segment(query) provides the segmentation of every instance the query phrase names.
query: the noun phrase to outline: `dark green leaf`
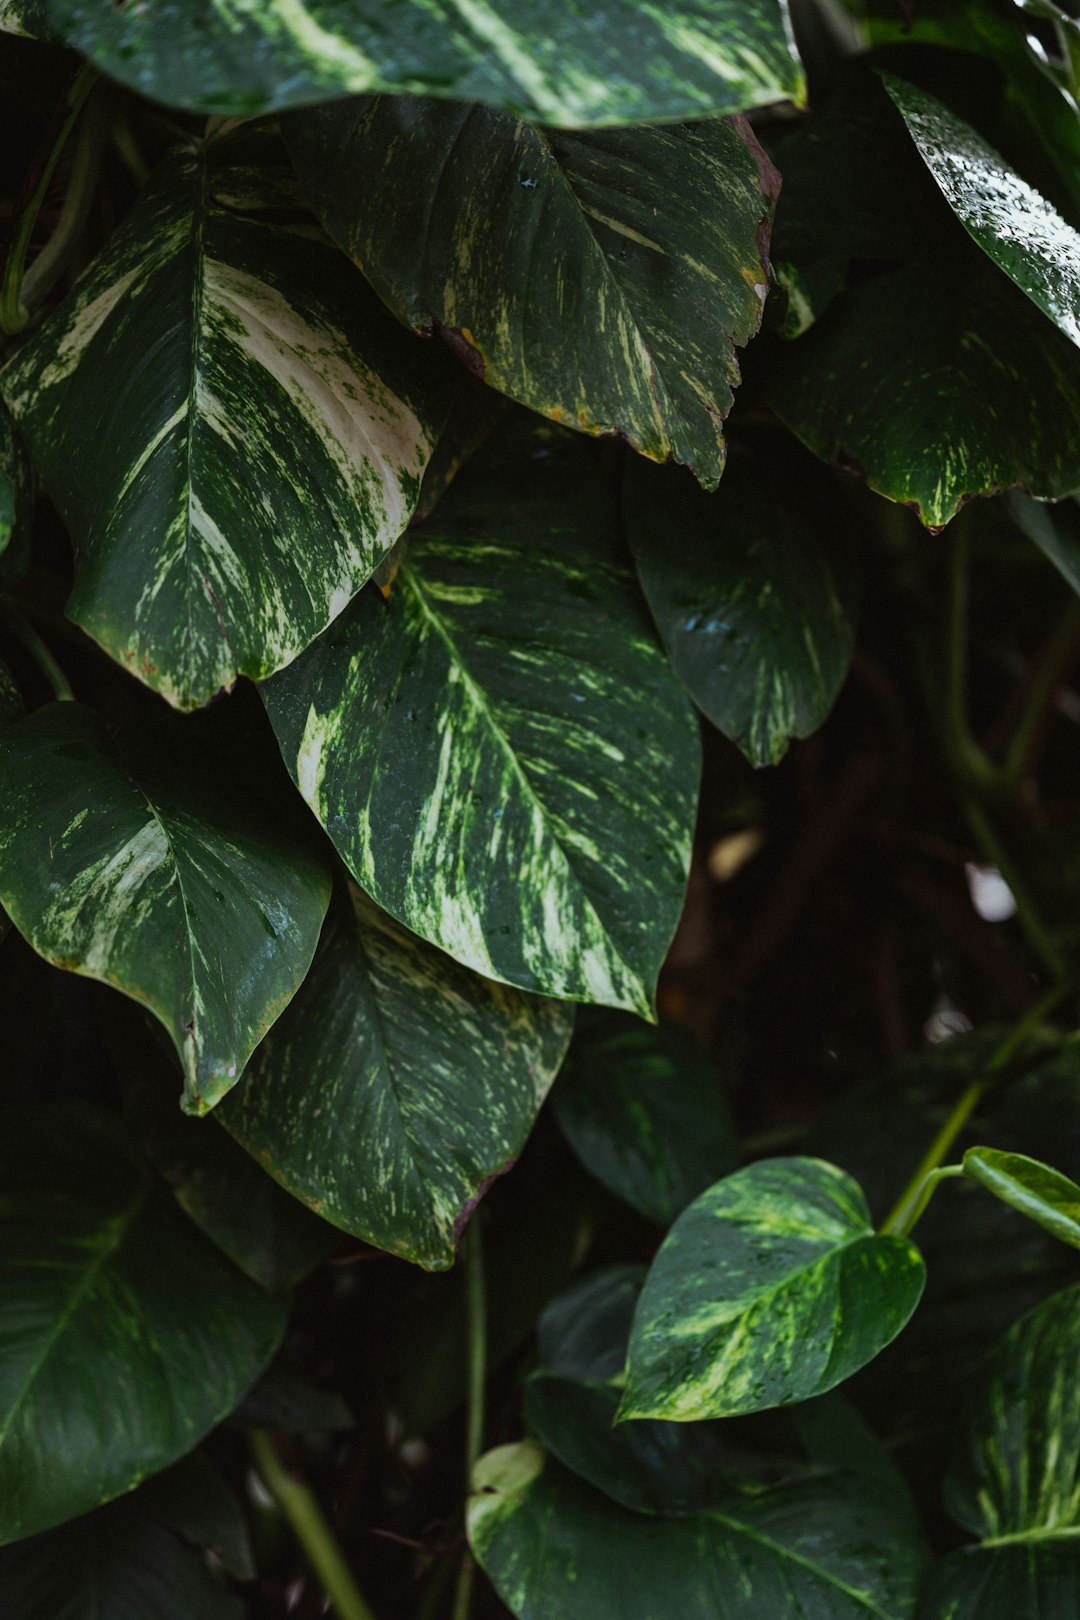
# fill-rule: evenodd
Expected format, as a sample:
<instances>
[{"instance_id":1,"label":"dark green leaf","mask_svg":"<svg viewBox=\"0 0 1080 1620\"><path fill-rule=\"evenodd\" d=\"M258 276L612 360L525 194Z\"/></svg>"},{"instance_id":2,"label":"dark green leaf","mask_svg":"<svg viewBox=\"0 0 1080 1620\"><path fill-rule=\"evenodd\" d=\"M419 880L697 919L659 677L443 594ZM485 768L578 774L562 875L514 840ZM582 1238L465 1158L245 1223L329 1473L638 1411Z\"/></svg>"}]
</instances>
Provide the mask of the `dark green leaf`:
<instances>
[{"instance_id":1,"label":"dark green leaf","mask_svg":"<svg viewBox=\"0 0 1080 1620\"><path fill-rule=\"evenodd\" d=\"M957 1521L979 1538L979 1545L952 1553L939 1568L920 1612L924 1620L1074 1620L1080 1591L1080 1391L1077 1383L1075 1346L1080 1335L1080 1288L1071 1288L1050 1298L1014 1326L995 1351L982 1376L966 1413L956 1460L946 1486L946 1502Z\"/></svg>"},{"instance_id":2,"label":"dark green leaf","mask_svg":"<svg viewBox=\"0 0 1080 1620\"><path fill-rule=\"evenodd\" d=\"M354 1420L342 1397L331 1390L321 1389L290 1369L278 1358L230 1416L229 1427L278 1430L293 1433L325 1434L352 1428Z\"/></svg>"},{"instance_id":3,"label":"dark green leaf","mask_svg":"<svg viewBox=\"0 0 1080 1620\"><path fill-rule=\"evenodd\" d=\"M239 210L280 203L279 151L273 128L242 129L185 146L168 157L114 236L67 297L0 374L0 388L30 443L41 477L71 531L78 566L68 613L118 661L180 708L197 706L244 674L257 678L287 663L342 610L410 520L423 471L448 408L447 382L436 351L408 342L338 252L310 231L274 225Z\"/></svg>"},{"instance_id":4,"label":"dark green leaf","mask_svg":"<svg viewBox=\"0 0 1080 1620\"><path fill-rule=\"evenodd\" d=\"M683 901L699 768L699 741L693 715L659 647L617 544L613 511L589 445L540 427L503 463L493 449L464 473L414 539L387 602L367 591L296 664L261 687L287 766L364 890L406 926L481 973L538 992L651 1011L654 985Z\"/></svg>"},{"instance_id":5,"label":"dark green leaf","mask_svg":"<svg viewBox=\"0 0 1080 1620\"><path fill-rule=\"evenodd\" d=\"M17 685L6 663L0 660L0 727L5 726L19 718L25 711L23 701ZM6 918L0 922L0 937L2 937Z\"/></svg>"},{"instance_id":6,"label":"dark green leaf","mask_svg":"<svg viewBox=\"0 0 1080 1620\"><path fill-rule=\"evenodd\" d=\"M289 120L289 144L310 199L325 225L403 322L421 331L438 328L486 383L545 415L587 433L617 433L650 458L684 461L712 488L724 469L722 425L740 374L734 351L757 332L768 281L768 223L780 180L746 126L719 120L590 134L543 131L501 112L459 103L381 98L324 106Z\"/></svg>"},{"instance_id":7,"label":"dark green leaf","mask_svg":"<svg viewBox=\"0 0 1080 1620\"><path fill-rule=\"evenodd\" d=\"M91 710L71 702L47 705L0 735L0 898L16 926L38 953L56 964L114 985L147 1007L169 1031L183 1065L186 1107L198 1113L212 1106L236 1081L258 1042L295 992L311 961L329 896L329 881L320 863L279 825L253 808L211 755L202 756L186 725L159 712L115 739Z\"/></svg>"},{"instance_id":8,"label":"dark green leaf","mask_svg":"<svg viewBox=\"0 0 1080 1620\"><path fill-rule=\"evenodd\" d=\"M739 1414L802 1401L833 1388L877 1355L901 1331L917 1305L926 1277L920 1252L905 1238L875 1234L861 1189L846 1173L817 1159L762 1160L722 1180L693 1203L674 1224L650 1269L636 1312L629 1345L626 1387L619 1418L654 1417L682 1421Z\"/></svg>"},{"instance_id":9,"label":"dark green leaf","mask_svg":"<svg viewBox=\"0 0 1080 1620\"><path fill-rule=\"evenodd\" d=\"M1017 492L1012 492L1005 497L1005 504L1010 515L1022 531L1044 554L1075 592L1080 593L1080 534L1066 520L1076 514L1075 504L1052 512L1045 505Z\"/></svg>"},{"instance_id":10,"label":"dark green leaf","mask_svg":"<svg viewBox=\"0 0 1080 1620\"><path fill-rule=\"evenodd\" d=\"M671 1023L649 1028L630 1016L606 1011L582 1016L551 1101L556 1120L583 1165L613 1193L650 1218L668 1226L690 1201L738 1163L735 1128L722 1076L690 1036Z\"/></svg>"},{"instance_id":11,"label":"dark green leaf","mask_svg":"<svg viewBox=\"0 0 1080 1620\"><path fill-rule=\"evenodd\" d=\"M193 1452L171 1468L155 1476L140 1488L137 1496L124 1505L169 1529L193 1546L212 1550L227 1571L239 1580L253 1580L256 1572L246 1523L240 1503L218 1471L202 1452Z\"/></svg>"},{"instance_id":12,"label":"dark green leaf","mask_svg":"<svg viewBox=\"0 0 1080 1620\"><path fill-rule=\"evenodd\" d=\"M731 1620L908 1620L922 1552L907 1513L890 1518L891 1499L872 1504L865 1480L811 1479L733 1497L725 1510L668 1519L631 1512L604 1498L528 1441L488 1453L477 1466L468 1514L469 1540L475 1554L512 1614L527 1620Z\"/></svg>"},{"instance_id":13,"label":"dark green leaf","mask_svg":"<svg viewBox=\"0 0 1080 1620\"><path fill-rule=\"evenodd\" d=\"M125 1086L125 1121L148 1157L172 1188L178 1204L228 1257L261 1286L274 1290L291 1288L341 1246L340 1233L287 1194L218 1125L184 1116L175 1106L175 1054L165 1048L165 1034L127 1005L116 1003L117 1015L106 1020L105 1038Z\"/></svg>"},{"instance_id":14,"label":"dark green leaf","mask_svg":"<svg viewBox=\"0 0 1080 1620\"><path fill-rule=\"evenodd\" d=\"M1025 1155L978 1146L967 1149L963 1161L965 1174L1003 1201L1070 1246L1080 1248L1080 1187L1066 1176L1046 1165Z\"/></svg>"},{"instance_id":15,"label":"dark green leaf","mask_svg":"<svg viewBox=\"0 0 1080 1620\"><path fill-rule=\"evenodd\" d=\"M327 1220L374 1244L435 1270L453 1264L459 1231L489 1182L511 1164L523 1145L566 1049L572 1024L569 1009L484 980L406 932L354 889L330 913L316 960L296 1004L265 1041L220 1119L267 1171Z\"/></svg>"},{"instance_id":16,"label":"dark green leaf","mask_svg":"<svg viewBox=\"0 0 1080 1620\"><path fill-rule=\"evenodd\" d=\"M686 0L662 10L644 0L607 0L584 11L570 0L545 0L523 9L509 0L474 0L451 7L410 0L390 7L381 0L261 0L238 9L215 0L199 0L182 8L104 7L95 0L49 0L50 21L64 39L93 58L103 70L153 99L201 111L235 113L310 103L372 90L401 90L491 101L547 122L583 125L657 120L751 107L803 94L803 79L789 31L785 0Z\"/></svg>"},{"instance_id":17,"label":"dark green leaf","mask_svg":"<svg viewBox=\"0 0 1080 1620\"><path fill-rule=\"evenodd\" d=\"M21 577L29 563L33 504L33 473L21 439L7 410L0 404L0 589L7 588Z\"/></svg>"},{"instance_id":18,"label":"dark green leaf","mask_svg":"<svg viewBox=\"0 0 1080 1620\"><path fill-rule=\"evenodd\" d=\"M52 37L46 19L46 0L0 0L0 31L40 40L47 40Z\"/></svg>"},{"instance_id":19,"label":"dark green leaf","mask_svg":"<svg viewBox=\"0 0 1080 1620\"><path fill-rule=\"evenodd\" d=\"M800 486L801 506L767 462L736 458L715 495L704 494L683 477L633 466L626 487L627 527L641 583L672 662L703 713L758 766L778 763L792 738L808 737L826 718L846 674L853 647L858 595L857 561L835 522L828 529L814 525L806 510L804 479Z\"/></svg>"},{"instance_id":20,"label":"dark green leaf","mask_svg":"<svg viewBox=\"0 0 1080 1620\"><path fill-rule=\"evenodd\" d=\"M949 204L969 235L990 258L1074 344L1080 346L1080 235L1051 204L1021 178L977 132L934 97L890 73L882 75L887 91L902 115L919 152Z\"/></svg>"},{"instance_id":21,"label":"dark green leaf","mask_svg":"<svg viewBox=\"0 0 1080 1620\"><path fill-rule=\"evenodd\" d=\"M4 1191L0 1301L0 1543L30 1536L116 1497L188 1452L240 1399L272 1356L285 1328L286 1304L258 1288L229 1263L143 1174L115 1125L102 1115L52 1104L47 1109L7 1111L0 1134L0 1183Z\"/></svg>"}]
</instances>

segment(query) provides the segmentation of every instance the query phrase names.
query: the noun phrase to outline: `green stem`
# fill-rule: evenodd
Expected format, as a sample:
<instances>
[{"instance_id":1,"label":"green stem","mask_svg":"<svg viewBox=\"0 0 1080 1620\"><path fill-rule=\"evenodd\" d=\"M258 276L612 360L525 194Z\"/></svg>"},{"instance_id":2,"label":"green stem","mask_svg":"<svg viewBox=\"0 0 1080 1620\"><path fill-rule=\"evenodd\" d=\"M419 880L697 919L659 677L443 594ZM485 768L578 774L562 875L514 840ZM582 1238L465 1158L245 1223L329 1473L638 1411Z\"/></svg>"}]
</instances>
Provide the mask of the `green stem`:
<instances>
[{"instance_id":1,"label":"green stem","mask_svg":"<svg viewBox=\"0 0 1080 1620\"><path fill-rule=\"evenodd\" d=\"M9 598L0 597L0 620L22 644L36 664L58 700L74 700L75 694L62 669L41 637Z\"/></svg>"},{"instance_id":2,"label":"green stem","mask_svg":"<svg viewBox=\"0 0 1080 1620\"><path fill-rule=\"evenodd\" d=\"M996 1046L987 1061L983 1073L965 1089L927 1149L911 1177L878 1230L883 1234L908 1232L921 1214L934 1190L935 1182L926 1191L926 1183L938 1170L998 1071L1004 1067L1049 1011L1062 999L1069 987L1067 983L1061 981L1026 1012Z\"/></svg>"},{"instance_id":3,"label":"green stem","mask_svg":"<svg viewBox=\"0 0 1080 1620\"><path fill-rule=\"evenodd\" d=\"M908 1211L899 1223L889 1228L890 1231L902 1236L910 1235L929 1203L936 1188L942 1180L964 1176L964 1167L960 1164L939 1167L929 1172L914 1195Z\"/></svg>"},{"instance_id":4,"label":"green stem","mask_svg":"<svg viewBox=\"0 0 1080 1620\"><path fill-rule=\"evenodd\" d=\"M1015 728L1003 767L1004 778L1010 787L1018 787L1031 772L1045 720L1071 662L1075 656L1080 638L1080 597L1073 596L1063 613L1053 637L1040 660L1022 712Z\"/></svg>"},{"instance_id":5,"label":"green stem","mask_svg":"<svg viewBox=\"0 0 1080 1620\"><path fill-rule=\"evenodd\" d=\"M466 1449L466 1491L471 1490L473 1472L483 1450L487 1348L486 1292L479 1218L475 1214L466 1231L462 1246L466 1273L468 1339L468 1393ZM469 1620L475 1566L470 1552L466 1550L463 1556L454 1599L453 1620Z\"/></svg>"},{"instance_id":6,"label":"green stem","mask_svg":"<svg viewBox=\"0 0 1080 1620\"><path fill-rule=\"evenodd\" d=\"M75 74L67 90L60 125L42 165L35 185L20 214L11 239L0 287L0 330L8 334L20 332L29 321L29 312L22 300L23 271L29 243L57 163L87 97L98 77L96 69L87 61Z\"/></svg>"},{"instance_id":7,"label":"green stem","mask_svg":"<svg viewBox=\"0 0 1080 1620\"><path fill-rule=\"evenodd\" d=\"M313 1493L284 1466L270 1433L256 1429L251 1435L252 1452L260 1475L267 1489L293 1529L340 1620L374 1620L373 1614L357 1587L345 1560Z\"/></svg>"},{"instance_id":8,"label":"green stem","mask_svg":"<svg viewBox=\"0 0 1080 1620\"><path fill-rule=\"evenodd\" d=\"M957 520L951 555L947 648L945 726L947 746L957 773L964 780L981 784L996 782L998 773L972 736L967 719L967 629L968 607L968 563L969 547L967 526Z\"/></svg>"},{"instance_id":9,"label":"green stem","mask_svg":"<svg viewBox=\"0 0 1080 1620\"><path fill-rule=\"evenodd\" d=\"M997 869L1012 894L1016 907L1017 920L1032 949L1055 980L1063 980L1067 972L1066 964L1029 891L1025 881L1003 845L983 808L974 799L964 798L962 807L975 841L986 861Z\"/></svg>"}]
</instances>

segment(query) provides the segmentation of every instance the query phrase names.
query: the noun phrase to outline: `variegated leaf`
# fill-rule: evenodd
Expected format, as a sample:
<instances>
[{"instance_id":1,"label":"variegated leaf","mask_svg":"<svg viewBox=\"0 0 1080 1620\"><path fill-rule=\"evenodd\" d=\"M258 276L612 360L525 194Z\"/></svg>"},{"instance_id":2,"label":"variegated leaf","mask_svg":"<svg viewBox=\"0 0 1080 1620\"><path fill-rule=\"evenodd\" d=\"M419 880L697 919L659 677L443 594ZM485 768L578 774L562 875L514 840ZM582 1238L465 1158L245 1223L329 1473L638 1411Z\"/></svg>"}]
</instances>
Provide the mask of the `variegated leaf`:
<instances>
[{"instance_id":1,"label":"variegated leaf","mask_svg":"<svg viewBox=\"0 0 1080 1620\"><path fill-rule=\"evenodd\" d=\"M578 1479L531 1440L489 1452L476 1467L467 1521L470 1546L501 1598L518 1620L743 1620L910 1620L922 1551L911 1513L865 1479L830 1475L829 1471L764 1488L755 1480L715 1510L682 1517L663 1517L629 1511Z\"/></svg>"},{"instance_id":2,"label":"variegated leaf","mask_svg":"<svg viewBox=\"0 0 1080 1620\"><path fill-rule=\"evenodd\" d=\"M260 688L289 770L364 890L408 927L477 971L529 990L650 1012L655 982L680 910L688 867L699 767L699 739L690 709L654 638L640 598L615 542L612 502L589 445L540 427L500 459L497 448L463 474L414 538L387 602L368 590L300 660Z\"/></svg>"},{"instance_id":3,"label":"variegated leaf","mask_svg":"<svg viewBox=\"0 0 1080 1620\"><path fill-rule=\"evenodd\" d=\"M332 908L313 967L295 1002L264 1042L240 1085L217 1116L269 1173L326 1219L371 1243L434 1270L452 1265L460 1229L490 1181L510 1166L523 1146L568 1044L572 1020L570 1009L485 980L408 933L354 889Z\"/></svg>"},{"instance_id":4,"label":"variegated leaf","mask_svg":"<svg viewBox=\"0 0 1080 1620\"><path fill-rule=\"evenodd\" d=\"M0 0L0 31L40 40L48 40L53 37L46 18L46 0Z\"/></svg>"},{"instance_id":5,"label":"variegated leaf","mask_svg":"<svg viewBox=\"0 0 1080 1620\"><path fill-rule=\"evenodd\" d=\"M153 5L109 6L98 0L49 0L49 18L64 40L92 57L104 71L153 99L201 111L242 113L298 105L374 90L398 90L493 102L554 124L582 125L644 122L736 110L803 95L804 83L788 22L786 0L679 0L662 8L646 0L599 0L584 10L573 0L533 0L525 7L508 0L191 0L182 8Z\"/></svg>"},{"instance_id":6,"label":"variegated leaf","mask_svg":"<svg viewBox=\"0 0 1080 1620\"><path fill-rule=\"evenodd\" d=\"M735 459L717 492L708 495L674 470L663 472L638 464L629 469L625 499L627 529L643 589L673 663L702 712L758 767L779 762L793 739L808 736L825 721L848 670L853 648L859 591L858 560L829 508L825 521L815 522L812 482L801 469L798 480L784 477L784 465L773 452L769 460Z\"/></svg>"},{"instance_id":7,"label":"variegated leaf","mask_svg":"<svg viewBox=\"0 0 1080 1620\"><path fill-rule=\"evenodd\" d=\"M676 1221L650 1268L633 1321L620 1419L651 1417L680 1421L735 1415L798 1402L832 1389L877 1355L904 1326L917 1305L926 1278L919 1250L905 1237L875 1235L859 1185L842 1170L814 1158L761 1160L722 1180L696 1200Z\"/></svg>"},{"instance_id":8,"label":"variegated leaf","mask_svg":"<svg viewBox=\"0 0 1080 1620\"><path fill-rule=\"evenodd\" d=\"M1057 1170L1027 1155L974 1145L964 1153L963 1173L1005 1203L1071 1247L1080 1248L1080 1186Z\"/></svg>"},{"instance_id":9,"label":"variegated leaf","mask_svg":"<svg viewBox=\"0 0 1080 1620\"><path fill-rule=\"evenodd\" d=\"M34 1534L112 1500L190 1451L244 1396L280 1345L288 1315L287 1300L264 1292L225 1259L177 1208L166 1190L152 1185L113 1118L81 1105L58 1105L54 1098L45 1108L6 1110L0 1135L0 1509L0 1545Z\"/></svg>"},{"instance_id":10,"label":"variegated leaf","mask_svg":"<svg viewBox=\"0 0 1080 1620\"><path fill-rule=\"evenodd\" d=\"M234 1084L259 1040L296 991L311 960L330 895L324 868L268 814L256 810L187 733L181 742L156 712L118 739L110 736L96 713L69 701L44 706L0 735L0 899L19 931L42 957L63 967L113 985L149 1008L169 1032L184 1067L184 1107L204 1113Z\"/></svg>"},{"instance_id":11,"label":"variegated leaf","mask_svg":"<svg viewBox=\"0 0 1080 1620\"><path fill-rule=\"evenodd\" d=\"M30 556L33 503L33 472L20 436L8 412L0 404L0 590L15 582L26 569Z\"/></svg>"},{"instance_id":12,"label":"variegated leaf","mask_svg":"<svg viewBox=\"0 0 1080 1620\"><path fill-rule=\"evenodd\" d=\"M1021 1319L1000 1342L987 1363L965 1414L955 1461L946 1482L946 1504L954 1518L979 1540L950 1554L939 1567L924 1598L919 1620L1074 1620L1080 1601L1080 1388L1076 1376L1076 1346L1080 1332L1080 1288L1073 1287L1052 1296Z\"/></svg>"},{"instance_id":13,"label":"variegated leaf","mask_svg":"<svg viewBox=\"0 0 1080 1620\"><path fill-rule=\"evenodd\" d=\"M466 104L386 97L319 107L289 119L286 136L310 200L331 234L359 265L400 320L421 331L436 327L485 382L540 413L589 434L618 433L646 456L685 462L709 488L719 481L725 456L721 426L740 376L735 351L757 332L768 281L767 236L779 179L745 122L714 119L691 124L578 134L539 129L498 111Z\"/></svg>"},{"instance_id":14,"label":"variegated leaf","mask_svg":"<svg viewBox=\"0 0 1080 1620\"><path fill-rule=\"evenodd\" d=\"M289 662L343 609L405 527L447 406L447 382L437 354L407 340L337 251L308 229L286 229L237 211L254 204L253 177L264 169L263 199L280 203L280 150L273 130L243 128L175 150L77 286L0 374L0 388L30 443L42 480L71 530L78 565L68 613L115 658L178 707L196 707L243 674L258 678Z\"/></svg>"}]
</instances>

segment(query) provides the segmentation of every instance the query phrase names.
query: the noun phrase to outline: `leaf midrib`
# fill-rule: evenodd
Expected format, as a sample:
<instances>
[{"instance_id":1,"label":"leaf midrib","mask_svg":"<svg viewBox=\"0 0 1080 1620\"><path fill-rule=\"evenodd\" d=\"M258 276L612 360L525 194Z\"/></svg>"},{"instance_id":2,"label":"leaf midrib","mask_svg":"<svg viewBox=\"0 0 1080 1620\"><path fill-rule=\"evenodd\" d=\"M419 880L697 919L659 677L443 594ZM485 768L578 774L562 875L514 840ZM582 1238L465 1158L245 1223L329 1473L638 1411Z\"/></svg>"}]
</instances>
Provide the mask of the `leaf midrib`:
<instances>
[{"instance_id":1,"label":"leaf midrib","mask_svg":"<svg viewBox=\"0 0 1080 1620\"><path fill-rule=\"evenodd\" d=\"M782 1559L808 1571L858 1604L878 1620L897 1620L863 1592L851 1586L823 1566L802 1555L758 1530L753 1529L744 1522L717 1511L713 1510L701 1516L722 1524L728 1529L750 1541L765 1548Z\"/></svg>"}]
</instances>

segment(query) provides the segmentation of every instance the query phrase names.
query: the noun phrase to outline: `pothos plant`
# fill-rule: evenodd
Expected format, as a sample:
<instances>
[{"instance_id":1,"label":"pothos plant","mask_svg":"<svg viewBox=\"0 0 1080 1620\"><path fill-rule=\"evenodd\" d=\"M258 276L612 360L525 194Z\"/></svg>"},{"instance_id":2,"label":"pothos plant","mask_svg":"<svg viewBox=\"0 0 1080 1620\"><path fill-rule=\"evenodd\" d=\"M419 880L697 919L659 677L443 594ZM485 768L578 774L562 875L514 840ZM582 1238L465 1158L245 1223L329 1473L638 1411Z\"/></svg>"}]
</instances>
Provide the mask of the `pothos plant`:
<instances>
[{"instance_id":1,"label":"pothos plant","mask_svg":"<svg viewBox=\"0 0 1080 1620\"><path fill-rule=\"evenodd\" d=\"M483 1620L1073 1620L1080 1609L1080 1186L1078 695L1069 684L1080 623L1080 22L1052 0L691 0L681 3L472 0L0 0L5 167L0 444L0 1611L7 1620L312 1620Z\"/></svg>"}]
</instances>

